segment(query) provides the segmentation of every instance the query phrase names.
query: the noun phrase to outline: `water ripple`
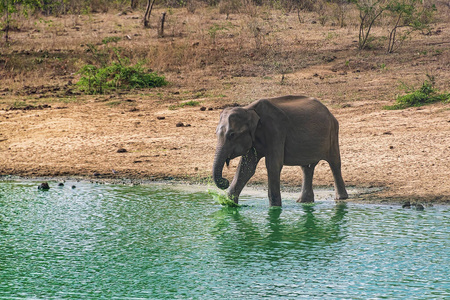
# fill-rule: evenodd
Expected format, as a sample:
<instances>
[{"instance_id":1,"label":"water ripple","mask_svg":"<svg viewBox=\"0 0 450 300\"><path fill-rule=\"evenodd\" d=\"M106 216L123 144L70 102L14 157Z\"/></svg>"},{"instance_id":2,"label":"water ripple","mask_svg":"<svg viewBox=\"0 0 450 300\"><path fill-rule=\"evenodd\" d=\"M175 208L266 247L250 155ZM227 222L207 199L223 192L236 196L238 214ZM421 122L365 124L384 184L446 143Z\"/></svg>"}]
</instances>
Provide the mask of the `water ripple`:
<instances>
[{"instance_id":1,"label":"water ripple","mask_svg":"<svg viewBox=\"0 0 450 300\"><path fill-rule=\"evenodd\" d=\"M450 295L449 264L450 228L449 207L428 208L424 211L404 210L399 207L334 203L321 201L313 205L303 205L287 200L282 209L268 209L266 200L251 196L242 197L245 208L224 208L215 204L206 192L185 191L160 185L135 187L78 183L76 189L70 189L71 183L61 188L52 188L47 192L38 191L34 182L1 182L0 187L0 299L259 299L263 298L274 299L448 299Z\"/></svg>"}]
</instances>

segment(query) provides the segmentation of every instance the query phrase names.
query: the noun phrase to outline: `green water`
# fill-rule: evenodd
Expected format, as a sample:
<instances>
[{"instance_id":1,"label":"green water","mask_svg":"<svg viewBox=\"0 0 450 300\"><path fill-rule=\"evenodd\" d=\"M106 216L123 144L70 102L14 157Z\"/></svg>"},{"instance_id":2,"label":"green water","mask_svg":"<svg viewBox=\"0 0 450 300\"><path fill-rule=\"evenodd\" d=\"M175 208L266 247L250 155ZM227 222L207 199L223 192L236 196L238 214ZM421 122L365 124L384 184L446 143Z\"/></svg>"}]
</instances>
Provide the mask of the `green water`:
<instances>
[{"instance_id":1,"label":"green water","mask_svg":"<svg viewBox=\"0 0 450 300\"><path fill-rule=\"evenodd\" d=\"M83 183L68 183L62 188L52 182L50 191L38 191L36 182L0 182L0 299L450 299L450 208L445 206L427 208L423 211L407 210L397 206L384 206L351 204L337 205L331 201L320 201L314 205L301 205L292 200L284 200L282 209L270 209L264 196L243 196L240 202L246 205L240 208L225 208L216 203L203 187L200 191L191 191L159 185L151 186L120 186Z\"/></svg>"}]
</instances>

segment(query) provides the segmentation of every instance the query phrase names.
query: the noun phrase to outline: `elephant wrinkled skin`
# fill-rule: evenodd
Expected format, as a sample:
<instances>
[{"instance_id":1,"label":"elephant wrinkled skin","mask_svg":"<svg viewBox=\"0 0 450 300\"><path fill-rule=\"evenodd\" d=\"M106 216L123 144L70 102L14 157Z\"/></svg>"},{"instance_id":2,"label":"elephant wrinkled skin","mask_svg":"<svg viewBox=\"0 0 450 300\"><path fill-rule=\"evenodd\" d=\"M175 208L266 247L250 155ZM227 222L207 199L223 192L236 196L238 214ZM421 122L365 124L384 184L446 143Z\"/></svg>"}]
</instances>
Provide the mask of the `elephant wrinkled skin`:
<instances>
[{"instance_id":1,"label":"elephant wrinkled skin","mask_svg":"<svg viewBox=\"0 0 450 300\"><path fill-rule=\"evenodd\" d=\"M264 156L268 175L268 193L270 206L281 206L280 183L280 175L283 165L296 166L301 166L303 173L302 191L298 202L314 202L314 196L312 184L314 169L320 160L328 161L334 177L336 199L346 199L348 196L341 173L341 163L338 138L339 125L337 121L325 106L315 98L303 96L286 96L274 98L258 100L245 107L236 107L224 109L220 116L219 123L216 130L217 138L217 145L213 168L213 179L218 188L228 189L228 197L237 203L240 193L250 178L254 175L257 164ZM224 164L228 164L230 160L242 156L231 186L222 175Z\"/></svg>"}]
</instances>

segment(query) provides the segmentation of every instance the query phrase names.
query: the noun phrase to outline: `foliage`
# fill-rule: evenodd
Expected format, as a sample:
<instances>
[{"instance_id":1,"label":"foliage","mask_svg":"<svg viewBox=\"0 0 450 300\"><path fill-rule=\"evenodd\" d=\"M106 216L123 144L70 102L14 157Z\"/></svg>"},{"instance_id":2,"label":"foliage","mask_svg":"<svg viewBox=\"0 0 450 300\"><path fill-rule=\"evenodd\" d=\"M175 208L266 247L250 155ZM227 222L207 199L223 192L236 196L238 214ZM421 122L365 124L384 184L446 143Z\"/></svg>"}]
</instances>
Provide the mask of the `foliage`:
<instances>
[{"instance_id":1,"label":"foliage","mask_svg":"<svg viewBox=\"0 0 450 300\"><path fill-rule=\"evenodd\" d=\"M225 25L213 24L208 30L208 34L209 34L214 44L215 44L216 36L217 32L226 30L230 30L229 29L228 27L232 25L231 24L229 21L227 25Z\"/></svg>"},{"instance_id":2,"label":"foliage","mask_svg":"<svg viewBox=\"0 0 450 300\"><path fill-rule=\"evenodd\" d=\"M436 10L435 6L432 6L428 9L423 6L421 0L394 0L389 2L386 8L393 20L392 25L392 29L389 30L389 42L387 52L390 53L394 52L409 35L414 31L425 30L429 30L428 24L431 18L432 13ZM407 29L399 33L398 29L404 28Z\"/></svg>"},{"instance_id":3,"label":"foliage","mask_svg":"<svg viewBox=\"0 0 450 300\"><path fill-rule=\"evenodd\" d=\"M111 65L100 68L93 65L84 65L79 72L82 76L77 84L81 90L88 94L102 94L109 90L121 89L148 88L158 87L167 85L167 82L164 77L159 75L155 72L146 72L142 66L142 62L130 67L128 59L122 59L119 57L119 62L113 62Z\"/></svg>"},{"instance_id":4,"label":"foliage","mask_svg":"<svg viewBox=\"0 0 450 300\"><path fill-rule=\"evenodd\" d=\"M373 38L370 36L371 30L377 21L386 15L390 17L388 30L389 34L387 52L392 53L400 46L402 42L406 40L413 31L424 30L428 30L428 25L431 19L432 13L437 10L434 5L430 7L424 6L421 0L351 0L356 6L360 13L358 50L366 49ZM400 31L400 28L406 29Z\"/></svg>"},{"instance_id":5,"label":"foliage","mask_svg":"<svg viewBox=\"0 0 450 300\"><path fill-rule=\"evenodd\" d=\"M416 107L437 102L450 102L450 92L439 93L438 89L434 88L434 77L428 76L429 80L430 81L426 80L419 89L415 90L408 88L408 94L401 96L397 97L395 105L389 106L385 106L384 109L393 110L398 109L402 109L410 107Z\"/></svg>"},{"instance_id":6,"label":"foliage","mask_svg":"<svg viewBox=\"0 0 450 300\"><path fill-rule=\"evenodd\" d=\"M353 3L355 3L359 11L360 20L359 29L359 34L358 49L360 50L365 49L370 41L369 37L371 30L375 23L381 16L386 9L387 8L383 0L374 1L370 0L352 0Z\"/></svg>"},{"instance_id":7,"label":"foliage","mask_svg":"<svg viewBox=\"0 0 450 300\"><path fill-rule=\"evenodd\" d=\"M4 21L0 23L0 27L5 33L5 39L7 43L9 36L9 32L11 25L12 20L13 22L12 15L15 13L21 13L26 16L28 16L29 12L36 8L40 8L42 5L42 0L0 0L0 17L4 17Z\"/></svg>"}]
</instances>

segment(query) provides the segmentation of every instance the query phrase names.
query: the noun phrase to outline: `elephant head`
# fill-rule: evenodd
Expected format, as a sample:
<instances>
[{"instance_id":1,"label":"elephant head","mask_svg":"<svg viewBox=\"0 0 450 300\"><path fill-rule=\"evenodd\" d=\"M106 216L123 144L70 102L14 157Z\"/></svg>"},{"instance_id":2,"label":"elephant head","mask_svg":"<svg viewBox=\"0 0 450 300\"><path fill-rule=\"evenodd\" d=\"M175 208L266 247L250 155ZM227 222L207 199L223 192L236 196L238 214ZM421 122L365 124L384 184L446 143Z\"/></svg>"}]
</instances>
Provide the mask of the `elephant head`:
<instances>
[{"instance_id":1,"label":"elephant head","mask_svg":"<svg viewBox=\"0 0 450 300\"><path fill-rule=\"evenodd\" d=\"M229 181L222 177L222 172L225 162L228 166L230 160L239 156L245 155L252 147L255 139L255 134L259 119L258 115L254 110L238 107L233 108L227 108L221 113L219 123L216 130L217 140L217 144L213 168L213 179L217 187L221 189L227 189L229 185Z\"/></svg>"}]
</instances>

